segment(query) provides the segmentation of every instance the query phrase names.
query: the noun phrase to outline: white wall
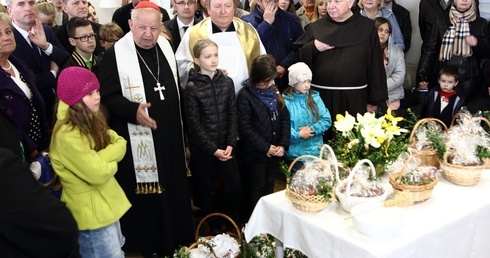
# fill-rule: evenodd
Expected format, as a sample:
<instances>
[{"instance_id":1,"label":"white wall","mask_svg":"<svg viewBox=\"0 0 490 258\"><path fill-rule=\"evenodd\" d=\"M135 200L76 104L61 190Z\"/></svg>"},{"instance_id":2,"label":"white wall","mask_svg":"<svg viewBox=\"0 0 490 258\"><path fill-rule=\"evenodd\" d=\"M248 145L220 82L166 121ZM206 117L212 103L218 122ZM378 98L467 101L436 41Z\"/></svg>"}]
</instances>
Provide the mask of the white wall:
<instances>
[{"instance_id":1,"label":"white wall","mask_svg":"<svg viewBox=\"0 0 490 258\"><path fill-rule=\"evenodd\" d=\"M421 38L418 25L418 19L419 1L409 0L396 0L396 3L401 5L410 11L412 26L412 34L411 45L410 50L406 53L405 58L407 64L413 64L417 65L420 57L421 47Z\"/></svg>"},{"instance_id":2,"label":"white wall","mask_svg":"<svg viewBox=\"0 0 490 258\"><path fill-rule=\"evenodd\" d=\"M108 1L106 0L89 0L96 8L99 20L99 23L103 24L108 23L112 21L112 16L114 12L117 8L103 8L99 7L99 4L103 1ZM170 9L170 0L150 0L150 1L155 3L164 8L167 10ZM0 0L0 1L4 1L5 0ZM120 2L122 1L117 1Z\"/></svg>"},{"instance_id":3,"label":"white wall","mask_svg":"<svg viewBox=\"0 0 490 258\"><path fill-rule=\"evenodd\" d=\"M108 23L112 21L112 17L113 13L117 8L102 8L98 5L105 0L89 0L93 6L95 6L97 14L99 19L99 23L103 24Z\"/></svg>"}]
</instances>

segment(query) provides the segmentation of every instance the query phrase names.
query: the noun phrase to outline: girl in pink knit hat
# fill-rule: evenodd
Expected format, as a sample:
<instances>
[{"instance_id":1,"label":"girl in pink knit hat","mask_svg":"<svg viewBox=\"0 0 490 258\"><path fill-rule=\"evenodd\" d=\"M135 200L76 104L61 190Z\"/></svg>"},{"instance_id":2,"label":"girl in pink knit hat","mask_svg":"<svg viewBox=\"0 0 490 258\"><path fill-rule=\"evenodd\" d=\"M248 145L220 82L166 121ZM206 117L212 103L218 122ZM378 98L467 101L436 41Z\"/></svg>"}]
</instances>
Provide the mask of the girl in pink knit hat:
<instances>
[{"instance_id":1,"label":"girl in pink knit hat","mask_svg":"<svg viewBox=\"0 0 490 258\"><path fill-rule=\"evenodd\" d=\"M63 188L61 199L70 210L78 224L80 253L82 257L125 257L121 248L124 242L119 223L119 220L131 206L122 189L114 177L117 171L118 163L124 156L126 151L126 141L109 128L104 114L100 109L100 102L99 83L95 75L86 68L78 67L70 67L63 70L59 76L57 91L59 99L56 107L57 117L50 148L50 156L53 168L59 177Z\"/></svg>"}]
</instances>

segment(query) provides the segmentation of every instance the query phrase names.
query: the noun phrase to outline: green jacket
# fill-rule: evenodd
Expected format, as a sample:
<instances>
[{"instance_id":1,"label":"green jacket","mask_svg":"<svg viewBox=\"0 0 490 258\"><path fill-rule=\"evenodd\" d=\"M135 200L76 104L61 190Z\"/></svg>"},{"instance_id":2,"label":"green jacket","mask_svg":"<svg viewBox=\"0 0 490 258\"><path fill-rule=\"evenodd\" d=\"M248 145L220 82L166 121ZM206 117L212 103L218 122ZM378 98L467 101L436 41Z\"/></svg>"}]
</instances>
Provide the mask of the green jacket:
<instances>
[{"instance_id":1,"label":"green jacket","mask_svg":"<svg viewBox=\"0 0 490 258\"><path fill-rule=\"evenodd\" d=\"M63 189L61 201L65 202L78 224L79 230L92 230L107 226L119 220L131 206L124 192L114 177L118 167L117 163L124 157L126 150L126 140L110 129L111 142L107 147L99 151L93 150L93 140L83 136L76 126L72 131L70 125L61 125L61 127L53 137L50 148L50 158L54 169L60 178ZM58 108L56 127L61 119L67 117L68 105L61 101Z\"/></svg>"}]
</instances>

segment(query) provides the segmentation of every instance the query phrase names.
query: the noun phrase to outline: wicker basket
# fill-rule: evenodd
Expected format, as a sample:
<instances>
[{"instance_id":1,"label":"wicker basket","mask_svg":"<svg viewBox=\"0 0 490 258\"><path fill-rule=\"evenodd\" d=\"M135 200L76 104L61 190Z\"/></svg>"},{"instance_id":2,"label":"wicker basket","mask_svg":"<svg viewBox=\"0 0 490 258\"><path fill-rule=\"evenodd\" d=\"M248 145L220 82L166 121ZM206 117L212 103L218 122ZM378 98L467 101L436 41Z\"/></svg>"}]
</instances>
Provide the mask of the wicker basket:
<instances>
[{"instance_id":1,"label":"wicker basket","mask_svg":"<svg viewBox=\"0 0 490 258\"><path fill-rule=\"evenodd\" d=\"M440 164L439 160L437 156L437 150L432 148L425 150L421 150L411 147L415 142L414 136L416 131L419 126L426 124L431 123L432 129L436 130L436 123L441 124L445 131L447 127L441 120L434 118L425 118L420 120L415 124L410 136L409 140L409 144L408 151L414 155L418 154L422 154L422 156L419 156L421 160L421 165L428 166L433 166L440 169Z\"/></svg>"},{"instance_id":2,"label":"wicker basket","mask_svg":"<svg viewBox=\"0 0 490 258\"><path fill-rule=\"evenodd\" d=\"M211 213L204 217L199 223L196 229L195 238L196 242L190 245L186 253L189 253L192 249L196 248L199 244L205 244L205 242L203 241L199 241L199 234L201 227L206 220L212 217L220 217L224 218L230 222L236 230L237 234L231 234L233 238L235 238L238 244L240 244L242 239L242 236L239 228L235 222L228 216L226 214L220 213ZM208 240L209 240L216 236L205 236L204 238ZM211 253L215 258L216 256L213 251Z\"/></svg>"},{"instance_id":3,"label":"wicker basket","mask_svg":"<svg viewBox=\"0 0 490 258\"><path fill-rule=\"evenodd\" d=\"M430 198L433 189L438 182L437 176L434 181L428 184L419 186L413 185L401 184L400 181L401 177L406 173L406 169L411 160L415 157L420 157L424 154L418 154L411 156L405 161L404 165L400 171L392 174L389 181L393 188L395 196L400 192L408 192L407 197L411 203L415 203L414 204L422 202Z\"/></svg>"},{"instance_id":4,"label":"wicker basket","mask_svg":"<svg viewBox=\"0 0 490 258\"><path fill-rule=\"evenodd\" d=\"M328 200L322 195L305 195L299 194L289 189L289 179L288 177L286 188L286 196L292 203L294 207L302 211L309 212L318 212L322 210L328 206L330 200ZM333 180L334 176L331 171L329 164L324 160L318 157L311 155L303 155L298 157L290 164L289 169L289 173L293 167L294 167L295 163L302 159L312 159L323 164L328 170ZM329 146L327 147L331 150Z\"/></svg>"},{"instance_id":5,"label":"wicker basket","mask_svg":"<svg viewBox=\"0 0 490 258\"><path fill-rule=\"evenodd\" d=\"M443 161L441 162L442 176L448 181L452 183L457 185L468 186L472 186L478 184L480 180L483 170L487 168L487 164L483 163L482 165L478 166L466 166L454 165L447 162L447 157L448 153L446 152L444 155Z\"/></svg>"},{"instance_id":6,"label":"wicker basket","mask_svg":"<svg viewBox=\"0 0 490 258\"><path fill-rule=\"evenodd\" d=\"M361 167L364 164L368 164L372 173L373 178L377 177L376 176L376 172L374 166L371 161L367 159L363 159L358 162L352 170L347 179L341 181L337 173L336 178L338 183L336 187L335 193L339 200L341 206L343 210L349 213L354 206L361 203L376 202L381 202L385 200L387 196L387 190L383 189L384 193L380 196L372 197L355 197L350 195L351 185L353 180L356 173ZM346 190L344 194L340 192L341 187L346 185Z\"/></svg>"},{"instance_id":7,"label":"wicker basket","mask_svg":"<svg viewBox=\"0 0 490 258\"><path fill-rule=\"evenodd\" d=\"M442 176L448 181L452 183L457 185L468 186L472 186L478 184L480 180L482 171L490 166L489 159L485 159L482 161L482 165L476 166L463 166L451 164L447 162L448 151L446 152L441 162ZM477 121L481 121L485 122L490 126L490 121L483 117L472 117L462 112L456 114L453 118L451 122L451 126L453 126L457 118L461 116L471 120Z\"/></svg>"}]
</instances>

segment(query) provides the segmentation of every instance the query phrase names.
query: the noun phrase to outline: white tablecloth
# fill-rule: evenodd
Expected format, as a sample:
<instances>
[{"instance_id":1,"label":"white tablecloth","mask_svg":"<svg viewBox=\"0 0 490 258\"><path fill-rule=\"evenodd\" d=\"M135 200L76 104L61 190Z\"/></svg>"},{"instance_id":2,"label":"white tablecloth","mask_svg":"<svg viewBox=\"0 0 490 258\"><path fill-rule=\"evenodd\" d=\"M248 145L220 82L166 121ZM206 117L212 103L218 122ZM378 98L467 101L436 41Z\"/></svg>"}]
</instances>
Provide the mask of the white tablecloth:
<instances>
[{"instance_id":1,"label":"white tablecloth","mask_svg":"<svg viewBox=\"0 0 490 258\"><path fill-rule=\"evenodd\" d=\"M464 258L471 257L486 258L490 257L490 171L485 171L478 185L469 187L453 185L439 175L439 183L435 186L431 198L425 202L404 208L406 221L399 234L387 239L374 239L360 233L355 228L352 220L343 220L349 215L340 208L339 204L335 202L319 213L307 213L295 209L285 195L285 190L264 197L260 199L245 229L245 236L248 241L260 233L269 233L282 242L284 246L299 250L311 258L340 257L405 257L409 258L420 257L451 257ZM382 178L382 185L392 194L392 189L388 182L388 176Z\"/></svg>"}]
</instances>

